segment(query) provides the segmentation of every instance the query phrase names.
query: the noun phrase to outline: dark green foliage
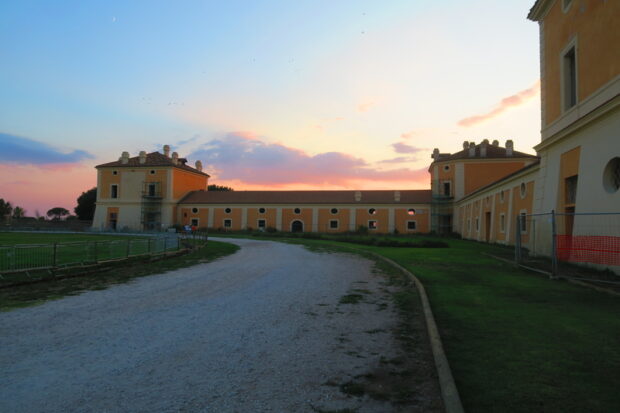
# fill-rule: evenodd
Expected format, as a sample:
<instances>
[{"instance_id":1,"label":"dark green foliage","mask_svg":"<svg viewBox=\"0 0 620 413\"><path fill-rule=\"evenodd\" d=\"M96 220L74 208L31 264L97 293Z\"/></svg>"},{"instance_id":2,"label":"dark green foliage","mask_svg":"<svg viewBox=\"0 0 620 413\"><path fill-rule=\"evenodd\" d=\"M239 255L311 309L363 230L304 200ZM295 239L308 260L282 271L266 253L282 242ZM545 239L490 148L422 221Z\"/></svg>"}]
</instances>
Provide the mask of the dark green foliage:
<instances>
[{"instance_id":1,"label":"dark green foliage","mask_svg":"<svg viewBox=\"0 0 620 413\"><path fill-rule=\"evenodd\" d=\"M60 207L54 207L47 211L46 215L52 219L54 219L58 220L69 215L70 213L67 209Z\"/></svg>"},{"instance_id":2,"label":"dark green foliage","mask_svg":"<svg viewBox=\"0 0 620 413\"><path fill-rule=\"evenodd\" d=\"M93 220L94 215L95 211L95 205L97 194L97 189L96 187L84 192L77 198L77 205L74 209L75 214L76 214L78 219L83 220Z\"/></svg>"},{"instance_id":3,"label":"dark green foliage","mask_svg":"<svg viewBox=\"0 0 620 413\"><path fill-rule=\"evenodd\" d=\"M208 191L233 191L235 190L231 187L223 186L215 184L209 184L207 188Z\"/></svg>"}]
</instances>

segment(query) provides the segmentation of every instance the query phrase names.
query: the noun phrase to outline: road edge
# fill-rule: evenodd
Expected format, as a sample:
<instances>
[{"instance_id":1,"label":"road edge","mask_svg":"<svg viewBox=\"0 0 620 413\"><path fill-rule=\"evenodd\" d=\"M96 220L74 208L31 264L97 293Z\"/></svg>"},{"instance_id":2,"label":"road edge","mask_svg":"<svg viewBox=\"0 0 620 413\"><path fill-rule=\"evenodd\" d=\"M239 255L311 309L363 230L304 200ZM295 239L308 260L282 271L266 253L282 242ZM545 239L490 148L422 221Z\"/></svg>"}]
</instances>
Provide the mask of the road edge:
<instances>
[{"instance_id":1,"label":"road edge","mask_svg":"<svg viewBox=\"0 0 620 413\"><path fill-rule=\"evenodd\" d=\"M410 277L414 282L419 292L419 296L422 304L431 347L438 376L444 406L447 413L464 413L464 411L456 385L446 356L443 347L441 339L431 308L424 286L415 275L401 265L390 259L372 251L362 250L389 263L402 271Z\"/></svg>"}]
</instances>

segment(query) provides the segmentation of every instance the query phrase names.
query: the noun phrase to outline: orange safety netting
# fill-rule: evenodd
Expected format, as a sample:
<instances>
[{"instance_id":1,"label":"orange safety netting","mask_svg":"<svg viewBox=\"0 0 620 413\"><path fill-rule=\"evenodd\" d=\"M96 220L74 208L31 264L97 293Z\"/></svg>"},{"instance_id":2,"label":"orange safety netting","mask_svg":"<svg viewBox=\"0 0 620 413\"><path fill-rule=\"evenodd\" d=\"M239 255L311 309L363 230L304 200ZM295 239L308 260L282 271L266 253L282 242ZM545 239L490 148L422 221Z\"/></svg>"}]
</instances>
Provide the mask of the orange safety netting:
<instances>
[{"instance_id":1,"label":"orange safety netting","mask_svg":"<svg viewBox=\"0 0 620 413\"><path fill-rule=\"evenodd\" d=\"M614 236L588 236L556 235L557 249L557 255L558 259L564 261L590 263L608 265L620 265L620 237Z\"/></svg>"}]
</instances>

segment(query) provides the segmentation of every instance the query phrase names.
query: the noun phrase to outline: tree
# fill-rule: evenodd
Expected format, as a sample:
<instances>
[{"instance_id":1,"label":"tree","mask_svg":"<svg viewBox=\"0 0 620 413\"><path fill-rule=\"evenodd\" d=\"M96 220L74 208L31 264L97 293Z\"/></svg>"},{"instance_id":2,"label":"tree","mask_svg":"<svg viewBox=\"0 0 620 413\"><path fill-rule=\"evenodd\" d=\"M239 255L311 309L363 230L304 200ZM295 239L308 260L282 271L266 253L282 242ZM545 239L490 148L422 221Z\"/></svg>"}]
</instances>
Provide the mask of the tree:
<instances>
[{"instance_id":1,"label":"tree","mask_svg":"<svg viewBox=\"0 0 620 413\"><path fill-rule=\"evenodd\" d=\"M97 189L96 187L84 192L77 198L77 205L74 209L75 214L76 214L78 219L83 220L93 220L94 216L95 208L95 204L97 196Z\"/></svg>"},{"instance_id":2,"label":"tree","mask_svg":"<svg viewBox=\"0 0 620 413\"><path fill-rule=\"evenodd\" d=\"M24 217L26 212L25 209L19 206L15 206L13 209L12 216L14 218L22 218Z\"/></svg>"},{"instance_id":3,"label":"tree","mask_svg":"<svg viewBox=\"0 0 620 413\"><path fill-rule=\"evenodd\" d=\"M207 190L210 191L234 191L234 189L232 187L222 186L214 184L210 184L212 185L208 185Z\"/></svg>"},{"instance_id":4,"label":"tree","mask_svg":"<svg viewBox=\"0 0 620 413\"><path fill-rule=\"evenodd\" d=\"M6 217L10 217L11 214L13 209L12 205L7 200L5 203L4 199L0 198L0 220L4 219Z\"/></svg>"},{"instance_id":5,"label":"tree","mask_svg":"<svg viewBox=\"0 0 620 413\"><path fill-rule=\"evenodd\" d=\"M60 207L56 207L47 211L47 216L51 218L52 219L56 219L60 220L61 218L70 214L70 213L67 209Z\"/></svg>"}]
</instances>

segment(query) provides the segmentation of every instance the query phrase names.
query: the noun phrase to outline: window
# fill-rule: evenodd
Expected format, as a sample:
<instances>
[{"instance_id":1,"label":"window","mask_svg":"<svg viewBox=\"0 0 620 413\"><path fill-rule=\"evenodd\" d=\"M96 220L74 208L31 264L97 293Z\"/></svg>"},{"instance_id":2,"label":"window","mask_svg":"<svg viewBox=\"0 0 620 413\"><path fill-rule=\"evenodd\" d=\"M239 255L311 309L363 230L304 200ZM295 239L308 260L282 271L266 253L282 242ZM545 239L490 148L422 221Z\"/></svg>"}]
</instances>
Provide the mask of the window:
<instances>
[{"instance_id":1,"label":"window","mask_svg":"<svg viewBox=\"0 0 620 413\"><path fill-rule=\"evenodd\" d=\"M119 172L115 170L113 171L112 172L113 175L117 175L118 173Z\"/></svg>"},{"instance_id":2,"label":"window","mask_svg":"<svg viewBox=\"0 0 620 413\"><path fill-rule=\"evenodd\" d=\"M338 220L330 220L329 223L329 228L332 229L338 229L339 225L338 226L339 222Z\"/></svg>"},{"instance_id":3,"label":"window","mask_svg":"<svg viewBox=\"0 0 620 413\"><path fill-rule=\"evenodd\" d=\"M443 195L448 196L452 195L451 194L451 184L448 180L447 182L443 182Z\"/></svg>"},{"instance_id":4,"label":"window","mask_svg":"<svg viewBox=\"0 0 620 413\"><path fill-rule=\"evenodd\" d=\"M230 212L231 214L231 208L226 208L225 211L225 213L229 214Z\"/></svg>"},{"instance_id":5,"label":"window","mask_svg":"<svg viewBox=\"0 0 620 413\"><path fill-rule=\"evenodd\" d=\"M476 218L475 221L476 231L478 232L480 228L479 223L479 218Z\"/></svg>"},{"instance_id":6,"label":"window","mask_svg":"<svg viewBox=\"0 0 620 413\"><path fill-rule=\"evenodd\" d=\"M259 212L260 214L264 214L266 210L264 209L266 208L259 208Z\"/></svg>"},{"instance_id":7,"label":"window","mask_svg":"<svg viewBox=\"0 0 620 413\"><path fill-rule=\"evenodd\" d=\"M118 198L118 185L114 184L112 185L111 186L111 198Z\"/></svg>"},{"instance_id":8,"label":"window","mask_svg":"<svg viewBox=\"0 0 620 413\"><path fill-rule=\"evenodd\" d=\"M527 231L527 213L525 212L520 212L520 218L519 223L520 221L520 227L521 233L526 233Z\"/></svg>"},{"instance_id":9,"label":"window","mask_svg":"<svg viewBox=\"0 0 620 413\"><path fill-rule=\"evenodd\" d=\"M300 214L301 212L300 208L295 208L294 211L295 214Z\"/></svg>"},{"instance_id":10,"label":"window","mask_svg":"<svg viewBox=\"0 0 620 413\"><path fill-rule=\"evenodd\" d=\"M467 221L467 230L468 232L471 231L471 219L468 218Z\"/></svg>"},{"instance_id":11,"label":"window","mask_svg":"<svg viewBox=\"0 0 620 413\"><path fill-rule=\"evenodd\" d=\"M225 219L224 222L224 228L231 228L232 226L232 220L230 219Z\"/></svg>"},{"instance_id":12,"label":"window","mask_svg":"<svg viewBox=\"0 0 620 413\"><path fill-rule=\"evenodd\" d=\"M574 175L565 179L565 204L575 204L576 200L577 189L578 179L578 175Z\"/></svg>"},{"instance_id":13,"label":"window","mask_svg":"<svg viewBox=\"0 0 620 413\"><path fill-rule=\"evenodd\" d=\"M191 226L193 227L195 227L193 226L198 227L199 223L199 219L196 218L192 218L191 221Z\"/></svg>"},{"instance_id":14,"label":"window","mask_svg":"<svg viewBox=\"0 0 620 413\"><path fill-rule=\"evenodd\" d=\"M415 209L411 208L410 209L409 208L407 212L408 214L408 215L412 216L416 214L416 213Z\"/></svg>"},{"instance_id":15,"label":"window","mask_svg":"<svg viewBox=\"0 0 620 413\"><path fill-rule=\"evenodd\" d=\"M577 104L577 77L576 54L575 46L574 45L563 55L562 62L562 80L563 86L562 90L563 94L564 112Z\"/></svg>"},{"instance_id":16,"label":"window","mask_svg":"<svg viewBox=\"0 0 620 413\"><path fill-rule=\"evenodd\" d=\"M332 208L331 210L331 214L336 214L338 213L338 209L336 208Z\"/></svg>"},{"instance_id":17,"label":"window","mask_svg":"<svg viewBox=\"0 0 620 413\"><path fill-rule=\"evenodd\" d=\"M375 215L376 213L376 209L374 208L370 208L368 211L369 215Z\"/></svg>"},{"instance_id":18,"label":"window","mask_svg":"<svg viewBox=\"0 0 620 413\"><path fill-rule=\"evenodd\" d=\"M413 231L416 230L416 221L407 221L407 230Z\"/></svg>"},{"instance_id":19,"label":"window","mask_svg":"<svg viewBox=\"0 0 620 413\"><path fill-rule=\"evenodd\" d=\"M110 215L110 219L117 219L118 214L113 212L111 212Z\"/></svg>"},{"instance_id":20,"label":"window","mask_svg":"<svg viewBox=\"0 0 620 413\"><path fill-rule=\"evenodd\" d=\"M197 212L198 214L198 208L194 207L193 209L192 207L192 213L196 214Z\"/></svg>"},{"instance_id":21,"label":"window","mask_svg":"<svg viewBox=\"0 0 620 413\"><path fill-rule=\"evenodd\" d=\"M500 217L500 232L504 233L505 231L505 214L503 213L501 213L499 219Z\"/></svg>"},{"instance_id":22,"label":"window","mask_svg":"<svg viewBox=\"0 0 620 413\"><path fill-rule=\"evenodd\" d=\"M371 230L376 230L377 228L377 221L375 220L369 220L368 223L368 228Z\"/></svg>"},{"instance_id":23,"label":"window","mask_svg":"<svg viewBox=\"0 0 620 413\"><path fill-rule=\"evenodd\" d=\"M503 203L504 201L505 195L503 190L501 191L500 192L500 202Z\"/></svg>"},{"instance_id":24,"label":"window","mask_svg":"<svg viewBox=\"0 0 620 413\"><path fill-rule=\"evenodd\" d=\"M525 198L525 197L527 193L527 189L525 183L521 183L520 186L520 194L521 198Z\"/></svg>"},{"instance_id":25,"label":"window","mask_svg":"<svg viewBox=\"0 0 620 413\"><path fill-rule=\"evenodd\" d=\"M150 174L153 175L155 174L155 170L150 170Z\"/></svg>"},{"instance_id":26,"label":"window","mask_svg":"<svg viewBox=\"0 0 620 413\"><path fill-rule=\"evenodd\" d=\"M615 157L608 162L604 170L603 177L603 183L605 190L609 193L613 193L617 192L620 187L620 157Z\"/></svg>"},{"instance_id":27,"label":"window","mask_svg":"<svg viewBox=\"0 0 620 413\"><path fill-rule=\"evenodd\" d=\"M264 229L266 226L266 221L263 219L259 219L257 222L259 230L260 229Z\"/></svg>"},{"instance_id":28,"label":"window","mask_svg":"<svg viewBox=\"0 0 620 413\"><path fill-rule=\"evenodd\" d=\"M156 194L156 184L154 183L149 183L148 186L148 196L154 197Z\"/></svg>"},{"instance_id":29,"label":"window","mask_svg":"<svg viewBox=\"0 0 620 413\"><path fill-rule=\"evenodd\" d=\"M443 170L447 172L448 171L450 170L450 166L449 165L445 165L443 168Z\"/></svg>"}]
</instances>

